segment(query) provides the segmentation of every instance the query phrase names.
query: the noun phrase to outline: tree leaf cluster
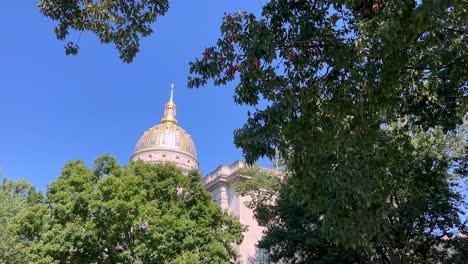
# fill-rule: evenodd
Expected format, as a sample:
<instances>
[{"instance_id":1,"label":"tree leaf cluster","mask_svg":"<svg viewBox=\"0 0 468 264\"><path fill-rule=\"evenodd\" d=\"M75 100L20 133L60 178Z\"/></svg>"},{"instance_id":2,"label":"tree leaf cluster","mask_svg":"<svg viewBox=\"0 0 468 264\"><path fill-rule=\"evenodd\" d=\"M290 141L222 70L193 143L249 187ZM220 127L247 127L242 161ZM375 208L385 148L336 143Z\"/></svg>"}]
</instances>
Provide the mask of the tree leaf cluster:
<instances>
[{"instance_id":1,"label":"tree leaf cluster","mask_svg":"<svg viewBox=\"0 0 468 264\"><path fill-rule=\"evenodd\" d=\"M305 202L313 212L323 214L322 232L334 242L351 247L360 245L382 229L391 210L387 201L392 194L404 188L410 178L408 174L418 162L412 154L415 150L411 134L416 130L427 131L440 128L444 134L452 133L463 121L468 109L467 84L466 6L460 1L371 1L271 0L264 5L260 16L245 12L226 14L221 25L221 37L190 65L189 87L199 87L212 80L216 86L237 80L234 99L235 103L253 106L255 110L244 126L234 132L235 145L242 149L247 161L251 163L264 156L274 158L278 149L296 179L294 191L299 202ZM398 123L395 129L386 129Z\"/></svg>"},{"instance_id":2,"label":"tree leaf cluster","mask_svg":"<svg viewBox=\"0 0 468 264\"><path fill-rule=\"evenodd\" d=\"M405 157L410 160L410 164L403 173L404 177L394 176L396 181L402 181L387 198L384 202L386 206L385 214L381 216L380 230L363 238L364 243L351 247L335 242L336 235L330 236L327 229L322 228L327 224L326 208L319 211L312 210L311 200L303 199L303 194L296 191L299 179L289 172L283 172L283 179L279 181L278 174L253 168L251 174L257 176L240 182L235 189L242 195L250 195L253 201L247 205L254 209L256 219L267 227L259 246L269 251L271 260L275 262L298 263L465 263L467 258L468 236L468 225L465 214L466 202L461 188L463 178L457 177L453 169L457 167L455 160L464 155L460 146L467 143L466 133L446 135L439 128L432 131L413 133L411 143L413 151ZM355 232L355 226L347 226L337 232ZM370 224L373 219L361 219L362 222ZM269 180L276 177L276 181Z\"/></svg>"},{"instance_id":3,"label":"tree leaf cluster","mask_svg":"<svg viewBox=\"0 0 468 264\"><path fill-rule=\"evenodd\" d=\"M152 165L141 162L131 162L127 167L120 167L112 156L106 155L96 160L93 168L89 168L81 161L70 161L65 165L59 178L48 186L47 196L37 201L18 217L14 229L22 244L28 247L28 263L229 263L238 256L232 244L241 242L243 228L237 220L221 210L211 199L210 195L199 182L201 177L198 172L193 171L187 175L173 165L167 164Z\"/></svg>"},{"instance_id":4,"label":"tree leaf cluster","mask_svg":"<svg viewBox=\"0 0 468 264\"><path fill-rule=\"evenodd\" d=\"M0 184L0 263L25 263L27 259L27 254L24 247L20 242L11 227L15 224L15 218L27 209L28 203L32 201L34 198L43 194L36 193L33 186L27 180L14 180L6 178L3 178Z\"/></svg>"},{"instance_id":5,"label":"tree leaf cluster","mask_svg":"<svg viewBox=\"0 0 468 264\"><path fill-rule=\"evenodd\" d=\"M120 54L120 58L125 62L130 63L139 51L140 47L140 39L148 36L153 33L152 24L156 21L157 17L165 14L169 7L169 1L165 0L138 0L134 1L120 0L69 0L65 1L57 0L40 0L38 3L39 10L45 16L57 22L53 30L58 40L62 40L71 39L70 34L74 32L78 33L75 40L69 40L65 46L65 53L68 55L76 55L79 51L79 40L83 32L90 32L96 35L102 43L113 43Z\"/></svg>"}]
</instances>

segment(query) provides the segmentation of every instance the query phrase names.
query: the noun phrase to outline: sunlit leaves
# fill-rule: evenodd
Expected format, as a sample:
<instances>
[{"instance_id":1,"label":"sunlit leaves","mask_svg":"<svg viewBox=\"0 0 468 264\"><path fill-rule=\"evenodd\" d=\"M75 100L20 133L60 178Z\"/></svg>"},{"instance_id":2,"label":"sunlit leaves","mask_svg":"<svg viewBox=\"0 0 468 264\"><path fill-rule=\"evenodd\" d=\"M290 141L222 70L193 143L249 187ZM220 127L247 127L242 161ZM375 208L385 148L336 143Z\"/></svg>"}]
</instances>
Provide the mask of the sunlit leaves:
<instances>
[{"instance_id":1,"label":"sunlit leaves","mask_svg":"<svg viewBox=\"0 0 468 264\"><path fill-rule=\"evenodd\" d=\"M184 260L202 263L228 263L238 255L231 244L240 243L243 228L236 219L228 215L212 202L210 194L204 190L200 182L200 174L194 171L186 175L172 165L166 164L152 165L141 162L132 162L125 168L120 167L111 156L105 155L95 160L94 169L87 168L82 161L73 161L66 164L60 177L50 185L44 202L38 202L21 215L16 224L16 233L26 239L22 242L26 245L30 245L30 257L33 263L71 262L76 263L180 263Z\"/></svg>"},{"instance_id":2,"label":"sunlit leaves","mask_svg":"<svg viewBox=\"0 0 468 264\"><path fill-rule=\"evenodd\" d=\"M96 35L102 43L113 43L120 54L120 58L125 62L130 63L134 59L140 48L140 39L148 36L153 33L152 25L156 20L158 16L162 16L167 12L169 5L168 0L139 0L135 1L119 0L72 0L68 1L52 0L40 0L38 6L41 12L46 16L57 22L53 30L58 40L71 39L64 48L67 55L76 55L79 50L78 42L83 32L90 32Z\"/></svg>"},{"instance_id":3,"label":"sunlit leaves","mask_svg":"<svg viewBox=\"0 0 468 264\"><path fill-rule=\"evenodd\" d=\"M41 195L40 193L36 194L34 191L34 187L28 182L24 180L15 181L4 177L0 183L0 263L26 263L28 254L25 246L20 243L21 239L15 234L13 226L17 220L17 217L27 209L28 201L31 201L37 195Z\"/></svg>"}]
</instances>

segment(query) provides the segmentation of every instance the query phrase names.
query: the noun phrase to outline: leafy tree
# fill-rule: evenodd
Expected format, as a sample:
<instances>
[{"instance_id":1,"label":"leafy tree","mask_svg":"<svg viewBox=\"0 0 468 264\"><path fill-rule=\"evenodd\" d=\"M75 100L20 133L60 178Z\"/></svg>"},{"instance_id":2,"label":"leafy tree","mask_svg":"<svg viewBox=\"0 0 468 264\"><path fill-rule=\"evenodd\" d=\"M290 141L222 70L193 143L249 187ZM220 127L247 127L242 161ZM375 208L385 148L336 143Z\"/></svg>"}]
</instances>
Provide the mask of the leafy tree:
<instances>
[{"instance_id":1,"label":"leafy tree","mask_svg":"<svg viewBox=\"0 0 468 264\"><path fill-rule=\"evenodd\" d=\"M265 4L260 16L244 12L226 15L221 26L221 37L213 47L208 47L200 58L191 63L189 86L198 88L212 79L216 86L239 79L235 92L235 103L252 105L255 110L243 127L235 132L235 144L242 148L248 162L253 162L262 156L273 158L278 149L293 174L297 202L307 204L314 213L324 215L320 230L330 241L349 246L363 245L371 237L381 232L392 209L387 202L394 193L404 189L410 178L414 184L424 184L425 178L412 178L405 173L413 170L413 145L410 131L418 129L424 131L438 127L448 134L461 124L468 108L466 75L468 74L466 37L468 16L463 1L372 1L272 0ZM397 130L386 130L392 124L398 124Z\"/></svg>"},{"instance_id":2,"label":"leafy tree","mask_svg":"<svg viewBox=\"0 0 468 264\"><path fill-rule=\"evenodd\" d=\"M244 176L242 181L236 183L235 189L240 195L252 197L247 206L254 210L254 214L258 222L267 227L263 237L259 242L259 247L267 250L271 261L282 263L363 263L366 259L365 251L352 250L337 246L326 240L320 231L320 215L312 212L307 205L299 202L293 197L292 186L289 182L293 179L286 172L278 173L260 170L258 167L254 166L241 170L240 174Z\"/></svg>"},{"instance_id":3,"label":"leafy tree","mask_svg":"<svg viewBox=\"0 0 468 264\"><path fill-rule=\"evenodd\" d=\"M405 157L411 165L402 173L406 176L397 179L405 181L396 192L392 193L387 200L388 211L381 232L375 234L359 247L348 248L332 243L320 229L325 221L324 214L314 212L309 204L301 199L294 190L296 178L289 175L285 176L284 181L280 180L277 175L254 168L243 172L247 175L255 175L249 180L241 182L235 187L240 194L253 196L252 202L248 205L255 210L255 215L259 222L263 222L268 228L263 239L259 242L259 246L268 250L273 261L284 261L288 263L466 263L468 240L468 226L466 221L462 221L463 209L465 202L458 186L459 180L454 173L458 158L464 155L462 146L468 140L461 130L459 134L445 135L439 128L428 132L414 133L412 142L413 151Z\"/></svg>"},{"instance_id":4,"label":"leafy tree","mask_svg":"<svg viewBox=\"0 0 468 264\"><path fill-rule=\"evenodd\" d=\"M153 33L151 26L156 20L158 16L162 16L167 12L169 5L168 0L138 0L134 1L120 0L70 0L66 1L58 0L38 0L38 7L42 14L58 22L54 28L54 32L58 40L66 40L73 31L81 33L89 31L96 35L102 43L114 43L120 54L120 58L125 62L130 63L139 51L140 42L140 38L146 37ZM79 36L76 41L69 41L65 47L65 54L78 54L79 48L78 44Z\"/></svg>"},{"instance_id":5,"label":"leafy tree","mask_svg":"<svg viewBox=\"0 0 468 264\"><path fill-rule=\"evenodd\" d=\"M237 256L232 244L241 242L242 227L236 219L228 215L212 202L210 194L204 190L200 182L200 173L193 171L186 175L171 164L157 165L146 164L140 161L130 163L127 167L123 168L116 164L113 157L106 155L95 160L94 169L87 168L82 161L72 161L66 164L60 177L50 185L45 200L39 202L21 215L15 230L27 241L33 256L29 261L33 263L228 263Z\"/></svg>"},{"instance_id":6,"label":"leafy tree","mask_svg":"<svg viewBox=\"0 0 468 264\"><path fill-rule=\"evenodd\" d=\"M11 229L11 225L13 225L17 216L27 209L28 197L31 198L35 193L34 188L27 180L20 180L16 181L10 179L4 178L0 184L0 263L24 263L27 257L27 254L25 250L19 242L18 238Z\"/></svg>"}]
</instances>

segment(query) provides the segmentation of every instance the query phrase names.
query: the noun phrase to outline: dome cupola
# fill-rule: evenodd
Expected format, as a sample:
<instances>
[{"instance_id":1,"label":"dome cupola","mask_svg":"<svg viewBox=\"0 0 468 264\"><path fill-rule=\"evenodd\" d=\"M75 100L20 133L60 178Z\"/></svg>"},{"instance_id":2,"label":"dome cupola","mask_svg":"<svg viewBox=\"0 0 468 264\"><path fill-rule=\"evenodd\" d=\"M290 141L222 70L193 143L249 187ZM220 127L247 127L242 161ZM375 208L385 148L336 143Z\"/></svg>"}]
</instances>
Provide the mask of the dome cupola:
<instances>
[{"instance_id":1,"label":"dome cupola","mask_svg":"<svg viewBox=\"0 0 468 264\"><path fill-rule=\"evenodd\" d=\"M192 169L198 169L198 162L197 160L195 146L191 137L185 130L178 126L176 118L176 106L173 99L174 95L174 85L172 84L171 89L171 93L169 102L165 106L164 116L159 124L147 130L142 136L136 145L134 152L130 160L143 160L144 162L155 163L170 162L175 163L178 167L187 172Z\"/></svg>"}]
</instances>

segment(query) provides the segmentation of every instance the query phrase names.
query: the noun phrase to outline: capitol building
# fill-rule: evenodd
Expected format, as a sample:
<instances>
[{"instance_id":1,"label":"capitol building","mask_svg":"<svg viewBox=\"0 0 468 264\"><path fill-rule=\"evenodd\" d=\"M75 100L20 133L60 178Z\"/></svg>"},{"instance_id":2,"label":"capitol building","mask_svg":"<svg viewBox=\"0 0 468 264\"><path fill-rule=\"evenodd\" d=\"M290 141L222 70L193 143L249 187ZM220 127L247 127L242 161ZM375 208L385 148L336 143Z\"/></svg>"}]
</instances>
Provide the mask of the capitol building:
<instances>
[{"instance_id":1,"label":"capitol building","mask_svg":"<svg viewBox=\"0 0 468 264\"><path fill-rule=\"evenodd\" d=\"M230 214L238 219L240 223L248 227L247 231L243 232L243 240L241 245L234 245L240 256L239 260L241 264L261 263L259 264L269 263L267 254L256 247L257 242L261 239L264 227L259 226L253 214L253 210L246 207L245 203L249 201L250 197L239 196L234 188L233 183L239 180L239 170L245 166L244 161L237 161L230 165L221 165L202 179L202 183L205 189L211 193L213 201ZM176 105L173 99L174 87L172 84L170 98L168 102L165 106L164 113L160 123L145 131L137 143L133 154L130 160L140 160L150 163L155 163L170 162L174 164L185 172L199 168L195 145L190 135L182 128L179 125L176 118Z\"/></svg>"}]
</instances>

